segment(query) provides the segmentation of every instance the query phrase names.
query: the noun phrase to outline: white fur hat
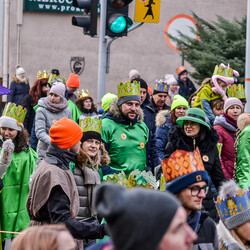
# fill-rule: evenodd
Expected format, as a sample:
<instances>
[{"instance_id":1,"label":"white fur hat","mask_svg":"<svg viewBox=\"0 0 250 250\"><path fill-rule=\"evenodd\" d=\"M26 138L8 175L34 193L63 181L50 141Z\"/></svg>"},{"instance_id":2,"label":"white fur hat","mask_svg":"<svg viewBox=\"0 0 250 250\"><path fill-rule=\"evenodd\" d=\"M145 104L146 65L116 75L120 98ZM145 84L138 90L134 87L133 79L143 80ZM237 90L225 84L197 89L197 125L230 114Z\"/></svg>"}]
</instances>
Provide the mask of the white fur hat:
<instances>
[{"instance_id":1,"label":"white fur hat","mask_svg":"<svg viewBox=\"0 0 250 250\"><path fill-rule=\"evenodd\" d=\"M173 76L175 75L170 74L166 74L165 77L165 81L168 82L166 83L170 85L177 84L177 81L175 77Z\"/></svg>"},{"instance_id":2,"label":"white fur hat","mask_svg":"<svg viewBox=\"0 0 250 250\"><path fill-rule=\"evenodd\" d=\"M131 70L130 70L129 74L129 78L130 80L133 76L138 75L140 76L140 74L138 70L134 69L133 69Z\"/></svg>"},{"instance_id":3,"label":"white fur hat","mask_svg":"<svg viewBox=\"0 0 250 250\"><path fill-rule=\"evenodd\" d=\"M17 76L21 74L25 73L25 71L23 67L19 66L17 66L16 71L16 76Z\"/></svg>"}]
</instances>

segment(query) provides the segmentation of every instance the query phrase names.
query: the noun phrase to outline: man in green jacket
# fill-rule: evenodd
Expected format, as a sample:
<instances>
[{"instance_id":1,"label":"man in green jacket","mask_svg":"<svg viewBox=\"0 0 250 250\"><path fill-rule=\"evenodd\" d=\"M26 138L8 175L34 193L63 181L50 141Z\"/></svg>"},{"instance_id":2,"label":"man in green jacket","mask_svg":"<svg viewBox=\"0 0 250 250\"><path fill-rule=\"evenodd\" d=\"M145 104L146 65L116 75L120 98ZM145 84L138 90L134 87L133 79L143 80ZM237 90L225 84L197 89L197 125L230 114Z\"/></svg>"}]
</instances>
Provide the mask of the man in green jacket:
<instances>
[{"instance_id":1,"label":"man in green jacket","mask_svg":"<svg viewBox=\"0 0 250 250\"><path fill-rule=\"evenodd\" d=\"M146 125L143 121L143 113L140 107L140 84L135 81L133 83L129 82L118 84L118 97L111 102L109 111L105 116L102 122L102 139L111 159L110 167L117 172L124 171L127 176L135 169L142 171L146 169L146 144L148 140L148 129Z\"/></svg>"}]
</instances>

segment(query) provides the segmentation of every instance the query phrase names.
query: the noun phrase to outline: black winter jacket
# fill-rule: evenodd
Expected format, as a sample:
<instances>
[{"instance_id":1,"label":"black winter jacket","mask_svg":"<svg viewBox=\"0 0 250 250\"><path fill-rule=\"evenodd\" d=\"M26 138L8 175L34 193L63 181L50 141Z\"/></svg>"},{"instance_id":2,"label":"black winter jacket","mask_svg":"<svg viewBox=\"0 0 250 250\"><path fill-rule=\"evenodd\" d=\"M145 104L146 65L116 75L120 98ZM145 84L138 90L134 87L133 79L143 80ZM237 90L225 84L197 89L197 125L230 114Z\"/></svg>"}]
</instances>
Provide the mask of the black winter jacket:
<instances>
[{"instance_id":1,"label":"black winter jacket","mask_svg":"<svg viewBox=\"0 0 250 250\"><path fill-rule=\"evenodd\" d=\"M203 211L201 211L201 214L198 226L198 228L197 232L198 238L196 242L194 242L193 250L208 249L219 250L219 244L217 231L215 222L209 217L209 214Z\"/></svg>"},{"instance_id":2,"label":"black winter jacket","mask_svg":"<svg viewBox=\"0 0 250 250\"><path fill-rule=\"evenodd\" d=\"M148 142L146 146L146 148L147 154L146 152L147 158L147 170L153 171L156 166L160 164L160 162L157 151L156 144L156 138L155 131L156 129L155 124L155 120L156 112L148 105L150 105L150 101L147 97L141 106L144 116L144 120L143 120L147 126L149 130L149 137Z\"/></svg>"},{"instance_id":3,"label":"black winter jacket","mask_svg":"<svg viewBox=\"0 0 250 250\"><path fill-rule=\"evenodd\" d=\"M182 127L176 126L173 130L169 135L169 142L165 149L164 161L166 159L176 150L194 151L196 149L193 147L198 147L200 151L201 156L205 169L210 177L214 186L218 190L220 186L225 180L224 174L221 165L218 153L217 144L219 137L215 129L211 128L211 130L206 130L206 134L204 140L200 141L199 135L195 140L190 137L186 136L184 132ZM203 201L203 205L205 209L216 222L218 222L218 215L213 200L214 196L210 186L210 189L206 197Z\"/></svg>"},{"instance_id":4,"label":"black winter jacket","mask_svg":"<svg viewBox=\"0 0 250 250\"><path fill-rule=\"evenodd\" d=\"M183 96L184 98L188 100L192 94L196 91L196 89L192 81L188 78L187 77L187 82L185 84L180 81L180 77L178 77L178 81L177 81L179 88L179 95Z\"/></svg>"},{"instance_id":5,"label":"black winter jacket","mask_svg":"<svg viewBox=\"0 0 250 250\"><path fill-rule=\"evenodd\" d=\"M30 135L31 135L31 131L32 129L33 123L35 116L35 112L33 108L31 96L29 94L24 97L21 105L25 108L27 109L27 111L25 119L23 124L24 126L24 128L26 128L29 134Z\"/></svg>"}]
</instances>

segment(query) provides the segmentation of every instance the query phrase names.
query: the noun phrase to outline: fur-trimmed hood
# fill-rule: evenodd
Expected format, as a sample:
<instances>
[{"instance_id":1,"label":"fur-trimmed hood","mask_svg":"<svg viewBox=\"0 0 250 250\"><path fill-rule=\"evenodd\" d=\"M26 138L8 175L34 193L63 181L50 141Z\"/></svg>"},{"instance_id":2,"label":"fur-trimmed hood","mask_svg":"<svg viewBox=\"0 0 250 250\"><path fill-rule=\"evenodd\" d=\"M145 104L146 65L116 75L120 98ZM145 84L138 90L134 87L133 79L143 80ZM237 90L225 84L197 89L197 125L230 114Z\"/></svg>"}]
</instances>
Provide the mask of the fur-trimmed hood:
<instances>
[{"instance_id":1,"label":"fur-trimmed hood","mask_svg":"<svg viewBox=\"0 0 250 250\"><path fill-rule=\"evenodd\" d=\"M136 122L142 123L140 122L143 122L143 111L140 107L139 112L139 114L136 119L132 120L134 121L127 120L123 117L119 108L117 104L118 98L115 98L115 99L111 101L109 111L105 116L104 118L108 118L113 120L118 123L129 124L132 122L133 126Z\"/></svg>"},{"instance_id":2,"label":"fur-trimmed hood","mask_svg":"<svg viewBox=\"0 0 250 250\"><path fill-rule=\"evenodd\" d=\"M171 111L169 110L163 110L159 111L156 115L156 127L159 127L164 125L169 118Z\"/></svg>"},{"instance_id":3,"label":"fur-trimmed hood","mask_svg":"<svg viewBox=\"0 0 250 250\"><path fill-rule=\"evenodd\" d=\"M238 129L232 125L231 124L227 122L226 118L222 115L218 116L215 117L214 126L216 125L220 125L221 126L227 130L235 132Z\"/></svg>"},{"instance_id":4,"label":"fur-trimmed hood","mask_svg":"<svg viewBox=\"0 0 250 250\"><path fill-rule=\"evenodd\" d=\"M239 243L233 236L230 231L226 228L222 221L221 220L217 226L218 237L220 242L221 248L222 249L229 249L240 250L244 250L244 249Z\"/></svg>"},{"instance_id":5,"label":"fur-trimmed hood","mask_svg":"<svg viewBox=\"0 0 250 250\"><path fill-rule=\"evenodd\" d=\"M15 74L12 76L13 80L14 81L19 84L21 83L18 79ZM29 79L26 75L26 79L25 84L28 85L29 85Z\"/></svg>"},{"instance_id":6,"label":"fur-trimmed hood","mask_svg":"<svg viewBox=\"0 0 250 250\"><path fill-rule=\"evenodd\" d=\"M188 151L192 151L194 150L194 142L192 138L185 135L181 126L177 126L173 128L173 129L169 134L169 140L172 144L175 149L179 149ZM217 143L219 140L219 136L214 128L211 128L211 130L207 130L204 140L200 141L199 135L196 140L195 143L199 148L200 150L204 151L204 152L212 150L213 147L217 145Z\"/></svg>"},{"instance_id":7,"label":"fur-trimmed hood","mask_svg":"<svg viewBox=\"0 0 250 250\"><path fill-rule=\"evenodd\" d=\"M95 159L93 160L91 160L85 152L81 149L80 150L79 154L77 158L77 162L80 168L86 166L89 161L95 168L101 167L99 166L104 166L110 163L110 158L106 150L105 149L104 145L101 142L100 149L100 150L97 155Z\"/></svg>"}]
</instances>

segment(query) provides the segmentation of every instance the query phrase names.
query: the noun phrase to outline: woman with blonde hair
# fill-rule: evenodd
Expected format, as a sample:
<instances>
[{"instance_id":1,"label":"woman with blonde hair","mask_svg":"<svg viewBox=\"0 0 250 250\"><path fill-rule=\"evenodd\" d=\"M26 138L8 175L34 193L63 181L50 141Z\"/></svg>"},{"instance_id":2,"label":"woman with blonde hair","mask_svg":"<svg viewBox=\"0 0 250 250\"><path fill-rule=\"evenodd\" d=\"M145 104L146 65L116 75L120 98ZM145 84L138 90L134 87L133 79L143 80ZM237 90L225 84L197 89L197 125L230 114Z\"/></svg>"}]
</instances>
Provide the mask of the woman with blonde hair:
<instances>
[{"instance_id":1,"label":"woman with blonde hair","mask_svg":"<svg viewBox=\"0 0 250 250\"><path fill-rule=\"evenodd\" d=\"M30 227L24 231L14 239L11 246L11 250L32 250L36 249L43 250L74 250L76 245L71 235L64 225L60 224L51 224L53 225L34 226Z\"/></svg>"},{"instance_id":2,"label":"woman with blonde hair","mask_svg":"<svg viewBox=\"0 0 250 250\"><path fill-rule=\"evenodd\" d=\"M83 135L81 139L81 147L80 152L78 156L77 162L71 169L73 173L77 188L78 191L80 208L76 219L80 221L88 219L92 221L96 221L98 223L96 210L94 209L93 198L93 193L96 186L101 184L101 178L99 172L103 175L103 171L105 175L105 169L109 169L108 162L109 164L110 159L106 150L105 149L101 139L101 121L98 117L90 118L92 117L87 117L80 120L80 126L83 132ZM84 247L91 243L84 242Z\"/></svg>"}]
</instances>

